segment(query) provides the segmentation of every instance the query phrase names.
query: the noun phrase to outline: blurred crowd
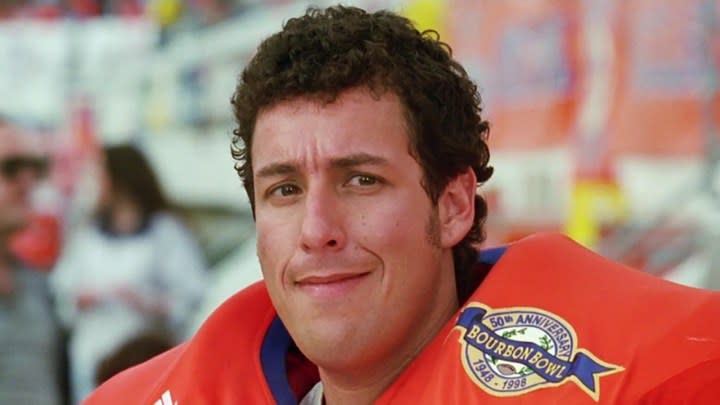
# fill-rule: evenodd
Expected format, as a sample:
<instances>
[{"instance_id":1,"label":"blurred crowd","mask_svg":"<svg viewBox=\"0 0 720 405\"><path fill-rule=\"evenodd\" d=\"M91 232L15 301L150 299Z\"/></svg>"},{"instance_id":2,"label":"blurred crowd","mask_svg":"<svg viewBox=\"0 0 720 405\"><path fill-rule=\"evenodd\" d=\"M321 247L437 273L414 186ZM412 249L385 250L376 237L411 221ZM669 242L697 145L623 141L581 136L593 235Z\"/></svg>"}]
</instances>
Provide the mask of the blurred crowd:
<instances>
[{"instance_id":1,"label":"blurred crowd","mask_svg":"<svg viewBox=\"0 0 720 405\"><path fill-rule=\"evenodd\" d=\"M77 404L100 383L120 371L170 348L191 333L188 328L189 317L201 303L207 287L206 261L198 243L166 197L154 172L141 150L132 145L122 144L99 148L92 161L92 171L97 181L97 196L86 220L68 228L62 211L41 211L34 202L50 170L46 149L39 140L9 120L0 120L0 366L0 404Z\"/></svg>"},{"instance_id":2,"label":"blurred crowd","mask_svg":"<svg viewBox=\"0 0 720 405\"><path fill-rule=\"evenodd\" d=\"M178 24L190 21L197 25L203 26L217 23L236 15L254 6L267 3L277 4L289 2L282 0L3 0L0 4L0 19L19 18L31 18L47 20L54 20L62 18L88 19L102 17L112 17L131 18L146 17L154 20L163 26Z\"/></svg>"}]
</instances>

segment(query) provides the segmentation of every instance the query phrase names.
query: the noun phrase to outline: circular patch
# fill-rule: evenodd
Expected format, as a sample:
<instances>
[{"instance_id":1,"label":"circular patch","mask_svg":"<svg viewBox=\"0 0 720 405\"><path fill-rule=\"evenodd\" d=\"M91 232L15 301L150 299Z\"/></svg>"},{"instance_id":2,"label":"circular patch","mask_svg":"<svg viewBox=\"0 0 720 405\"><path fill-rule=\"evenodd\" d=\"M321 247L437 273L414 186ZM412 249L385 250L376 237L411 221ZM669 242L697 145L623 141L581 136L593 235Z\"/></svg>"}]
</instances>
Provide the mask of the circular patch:
<instances>
[{"instance_id":1,"label":"circular patch","mask_svg":"<svg viewBox=\"0 0 720 405\"><path fill-rule=\"evenodd\" d=\"M572 326L559 316L537 308L517 307L494 310L479 303L471 303L463 311L456 326L464 331L460 340L462 348L462 363L468 375L482 389L493 396L509 396L520 395L541 388L556 386L572 380L595 400L599 399L599 377L624 370L622 367L603 362L588 351L577 347L577 337Z\"/></svg>"}]
</instances>

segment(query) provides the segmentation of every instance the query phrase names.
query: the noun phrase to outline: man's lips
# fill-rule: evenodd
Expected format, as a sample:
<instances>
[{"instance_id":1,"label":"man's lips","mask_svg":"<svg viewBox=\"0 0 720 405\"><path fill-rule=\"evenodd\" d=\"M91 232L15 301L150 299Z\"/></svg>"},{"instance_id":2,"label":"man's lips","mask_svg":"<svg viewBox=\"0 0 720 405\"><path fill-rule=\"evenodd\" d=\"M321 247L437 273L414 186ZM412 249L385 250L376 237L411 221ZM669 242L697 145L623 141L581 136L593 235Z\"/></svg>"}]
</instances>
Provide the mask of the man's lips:
<instances>
[{"instance_id":1,"label":"man's lips","mask_svg":"<svg viewBox=\"0 0 720 405\"><path fill-rule=\"evenodd\" d=\"M361 278L370 273L368 272L361 273L335 273L319 275L309 275L302 277L296 281L296 284L309 286L314 285L323 285L346 282Z\"/></svg>"},{"instance_id":2,"label":"man's lips","mask_svg":"<svg viewBox=\"0 0 720 405\"><path fill-rule=\"evenodd\" d=\"M309 297L323 301L343 299L364 284L371 272L338 273L316 274L309 274L298 279L295 284L300 290Z\"/></svg>"}]
</instances>

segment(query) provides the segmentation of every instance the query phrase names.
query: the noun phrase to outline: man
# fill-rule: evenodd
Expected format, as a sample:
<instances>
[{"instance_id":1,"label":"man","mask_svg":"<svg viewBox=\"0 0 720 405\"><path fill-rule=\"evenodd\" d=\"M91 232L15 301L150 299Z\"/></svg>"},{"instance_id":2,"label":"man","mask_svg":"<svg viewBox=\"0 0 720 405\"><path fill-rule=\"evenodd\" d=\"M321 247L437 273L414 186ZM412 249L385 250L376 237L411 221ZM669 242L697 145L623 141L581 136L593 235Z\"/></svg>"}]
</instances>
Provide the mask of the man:
<instances>
[{"instance_id":1,"label":"man","mask_svg":"<svg viewBox=\"0 0 720 405\"><path fill-rule=\"evenodd\" d=\"M475 189L492 175L486 141L489 124L480 118L480 99L475 86L436 35L418 33L408 20L388 12L369 14L356 8L334 7L289 20L282 31L264 41L242 75L232 101L238 125L233 151L256 218L257 250L265 281L238 293L215 312L191 341L113 379L90 398L88 404L228 404L243 403L360 404L631 403L664 397L672 387L663 382L682 382L684 396L717 395L702 388L718 376L720 329L714 321L720 314L719 295L668 283L608 261L557 235L539 235L506 247L476 252L471 246L480 242L487 207Z\"/></svg>"},{"instance_id":2,"label":"man","mask_svg":"<svg viewBox=\"0 0 720 405\"><path fill-rule=\"evenodd\" d=\"M45 169L43 161L32 151L27 136L9 123L0 119L0 404L60 404L59 381L59 338L49 296L45 273L29 269L15 258L10 247L11 237L28 223L31 214L30 193Z\"/></svg>"}]
</instances>

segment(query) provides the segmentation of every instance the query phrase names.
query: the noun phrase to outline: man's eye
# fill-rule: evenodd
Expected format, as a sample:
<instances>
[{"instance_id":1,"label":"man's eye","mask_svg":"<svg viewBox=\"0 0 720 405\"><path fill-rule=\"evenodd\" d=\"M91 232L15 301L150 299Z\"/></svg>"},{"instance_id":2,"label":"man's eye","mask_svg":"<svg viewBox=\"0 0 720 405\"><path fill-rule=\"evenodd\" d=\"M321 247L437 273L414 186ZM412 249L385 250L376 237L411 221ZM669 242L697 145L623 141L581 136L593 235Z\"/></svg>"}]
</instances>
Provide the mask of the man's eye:
<instances>
[{"instance_id":1,"label":"man's eye","mask_svg":"<svg viewBox=\"0 0 720 405\"><path fill-rule=\"evenodd\" d=\"M351 185L362 186L370 186L378 184L379 180L375 177L367 175L356 175L351 177L351 179L347 183Z\"/></svg>"},{"instance_id":2,"label":"man's eye","mask_svg":"<svg viewBox=\"0 0 720 405\"><path fill-rule=\"evenodd\" d=\"M290 184L283 184L273 189L270 194L271 196L280 197L285 197L293 195L298 194L300 190L297 186Z\"/></svg>"}]
</instances>

